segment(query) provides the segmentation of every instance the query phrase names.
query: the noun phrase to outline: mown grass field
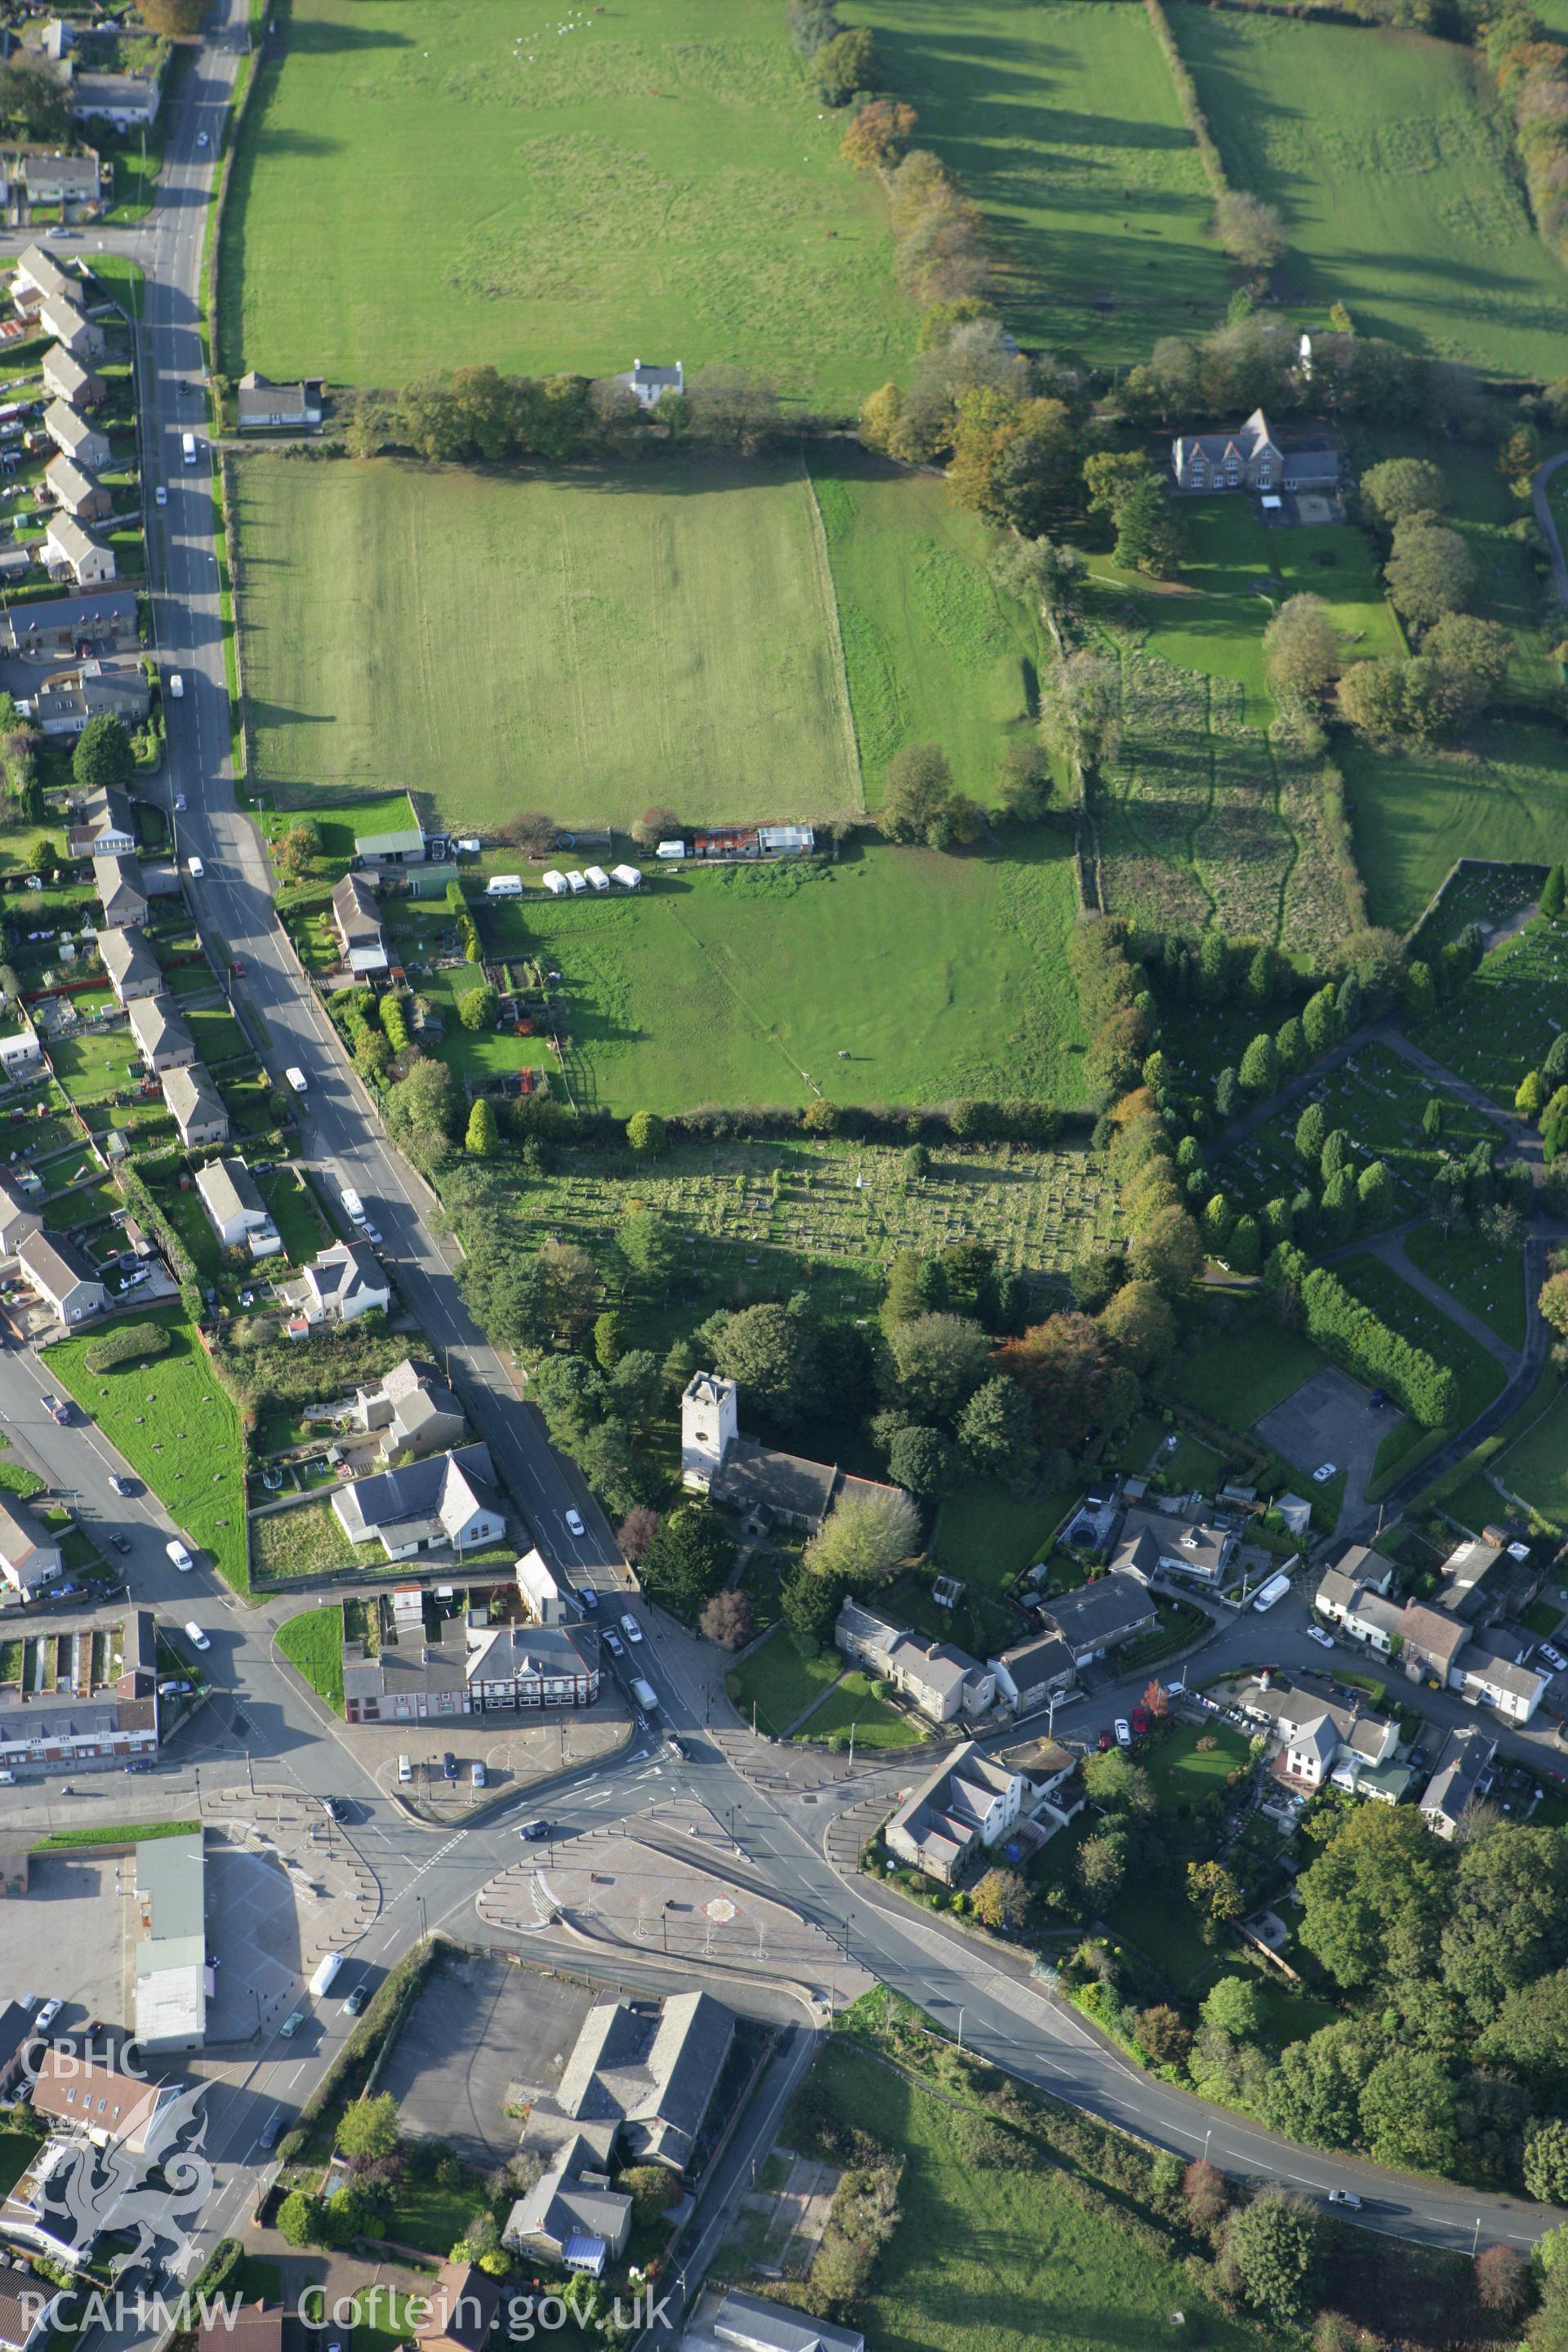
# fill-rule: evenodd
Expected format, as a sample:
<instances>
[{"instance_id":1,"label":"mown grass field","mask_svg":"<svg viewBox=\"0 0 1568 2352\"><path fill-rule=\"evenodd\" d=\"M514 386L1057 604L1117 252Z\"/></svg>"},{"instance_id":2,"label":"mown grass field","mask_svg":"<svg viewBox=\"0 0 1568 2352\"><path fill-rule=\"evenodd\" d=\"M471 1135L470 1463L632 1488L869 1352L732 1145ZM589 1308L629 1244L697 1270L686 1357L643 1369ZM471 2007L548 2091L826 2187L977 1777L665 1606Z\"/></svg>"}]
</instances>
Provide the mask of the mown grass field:
<instances>
[{"instance_id":1,"label":"mown grass field","mask_svg":"<svg viewBox=\"0 0 1568 2352\"><path fill-rule=\"evenodd\" d=\"M1417 1227L1405 1237L1405 1255L1420 1270L1443 1286L1464 1307L1480 1317L1497 1337L1514 1349L1523 1349L1526 1333L1526 1305L1522 1248L1518 1246L1504 1252L1479 1234L1456 1231L1446 1237L1436 1226Z\"/></svg>"},{"instance_id":2,"label":"mown grass field","mask_svg":"<svg viewBox=\"0 0 1568 2352\"><path fill-rule=\"evenodd\" d=\"M172 1351L153 1360L94 1374L83 1360L95 1343L90 1336L63 1340L48 1350L48 1373L73 1396L163 1503L194 1546L209 1553L225 1581L241 1594L248 1590L242 1438L237 1410L211 1370L200 1342L177 1308L164 1307L145 1318L171 1329Z\"/></svg>"},{"instance_id":3,"label":"mown grass field","mask_svg":"<svg viewBox=\"0 0 1568 2352\"><path fill-rule=\"evenodd\" d=\"M802 1655L786 1631L780 1629L741 1666L726 1676L726 1686L733 1701L749 1721L754 1710L757 1730L769 1737L780 1738L801 1713L826 1694L844 1668L844 1659L833 1649L810 1659Z\"/></svg>"},{"instance_id":4,"label":"mown grass field","mask_svg":"<svg viewBox=\"0 0 1568 2352\"><path fill-rule=\"evenodd\" d=\"M1354 809L1352 826L1356 859L1366 884L1369 914L1373 921L1403 930L1414 923L1454 862L1464 856L1543 866L1556 862L1568 837L1568 783L1559 739L1549 728L1506 720L1490 722L1479 735L1477 748L1398 755L1378 754L1343 733L1335 739L1335 756Z\"/></svg>"},{"instance_id":5,"label":"mown grass field","mask_svg":"<svg viewBox=\"0 0 1568 2352\"><path fill-rule=\"evenodd\" d=\"M1568 1529L1568 1391L1563 1391L1542 1411L1538 1400L1531 1400L1537 1417L1529 1423L1513 1444L1488 1465L1505 1489L1520 1497L1559 1528Z\"/></svg>"},{"instance_id":6,"label":"mown grass field","mask_svg":"<svg viewBox=\"0 0 1568 2352\"><path fill-rule=\"evenodd\" d=\"M1229 294L1226 264L1207 233L1211 204L1196 148L1182 120L1166 65L1142 10L1089 0L1067 0L1046 10L1021 0L871 0L855 14L876 30L889 87L914 103L921 116L919 137L953 168L982 211L1000 267L998 295L1005 314L1022 340L1106 363L1142 359L1159 335L1214 324Z\"/></svg>"},{"instance_id":7,"label":"mown grass field","mask_svg":"<svg viewBox=\"0 0 1568 2352\"><path fill-rule=\"evenodd\" d=\"M222 258L219 340L223 367L390 387L434 368L484 362L532 373L611 373L643 359L760 368L790 396L847 407L894 371L912 341L912 316L894 287L879 194L839 159L842 119L821 110L792 55L778 0L662 0L655 11L510 0L292 0L280 57L267 61L236 152Z\"/></svg>"},{"instance_id":8,"label":"mown grass field","mask_svg":"<svg viewBox=\"0 0 1568 2352\"><path fill-rule=\"evenodd\" d=\"M1005 857L948 855L878 844L848 845L837 861L669 877L634 898L501 905L489 928L505 952L536 940L554 954L566 976L573 1029L568 1070L578 1097L623 1116L640 1106L666 1112L707 1104L805 1103L815 1087L839 1102L934 1103L956 1097L1028 1094L1077 1104L1083 1036L1063 950L1075 911L1068 835L1040 827L1012 838Z\"/></svg>"},{"instance_id":9,"label":"mown grass field","mask_svg":"<svg viewBox=\"0 0 1568 2352\"><path fill-rule=\"evenodd\" d=\"M1477 101L1476 63L1466 47L1417 35L1179 7L1171 20L1233 184L1280 206L1289 243L1277 278L1291 300L1314 308L1343 300L1360 329L1420 351L1528 375L1554 373L1568 317L1568 279L1535 234L1500 129Z\"/></svg>"},{"instance_id":10,"label":"mown grass field","mask_svg":"<svg viewBox=\"0 0 1568 2352\"><path fill-rule=\"evenodd\" d=\"M984 569L989 534L975 518L958 508L941 479L900 471L848 444L822 445L812 457L812 478L827 542L848 689L868 804L879 806L887 762L906 741L936 741L946 751L958 788L987 805L993 801L1002 750L1011 736L1027 733L1042 647L1039 626L1026 608L998 595Z\"/></svg>"},{"instance_id":11,"label":"mown grass field","mask_svg":"<svg viewBox=\"0 0 1568 2352\"><path fill-rule=\"evenodd\" d=\"M831 578L808 482L794 460L742 467L647 467L630 476L532 480L386 462L313 467L258 457L236 468L243 553L240 617L257 749L256 785L285 806L339 808L346 794L408 784L447 823L492 826L525 809L547 808L560 822L628 826L652 802L676 806L684 821L819 818L858 810L861 789L835 625Z\"/></svg>"}]
</instances>

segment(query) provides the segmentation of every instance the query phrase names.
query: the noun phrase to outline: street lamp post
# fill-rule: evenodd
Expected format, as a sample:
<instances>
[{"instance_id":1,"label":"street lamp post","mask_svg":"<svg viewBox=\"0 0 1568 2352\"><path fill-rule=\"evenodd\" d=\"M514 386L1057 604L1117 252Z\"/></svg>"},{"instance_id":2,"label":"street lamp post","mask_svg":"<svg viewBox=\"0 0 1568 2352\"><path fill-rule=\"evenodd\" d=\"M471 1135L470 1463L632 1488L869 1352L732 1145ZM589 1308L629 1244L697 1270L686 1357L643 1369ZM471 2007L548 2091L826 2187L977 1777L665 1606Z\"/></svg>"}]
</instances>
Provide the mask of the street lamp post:
<instances>
[{"instance_id":1,"label":"street lamp post","mask_svg":"<svg viewBox=\"0 0 1568 2352\"><path fill-rule=\"evenodd\" d=\"M960 2055L963 2051L963 2039L964 2011L964 2005L960 2004L958 2008L957 2015L958 2019L957 2032L957 2050Z\"/></svg>"}]
</instances>

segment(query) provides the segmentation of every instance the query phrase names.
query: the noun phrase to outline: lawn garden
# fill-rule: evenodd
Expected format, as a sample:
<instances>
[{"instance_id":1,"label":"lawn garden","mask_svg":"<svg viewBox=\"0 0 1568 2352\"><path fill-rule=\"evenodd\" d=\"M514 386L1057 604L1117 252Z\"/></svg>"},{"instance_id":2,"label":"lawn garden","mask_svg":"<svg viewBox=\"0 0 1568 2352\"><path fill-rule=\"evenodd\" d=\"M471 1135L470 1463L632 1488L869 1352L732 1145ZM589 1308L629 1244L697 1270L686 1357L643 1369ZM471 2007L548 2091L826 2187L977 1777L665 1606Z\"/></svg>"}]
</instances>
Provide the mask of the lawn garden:
<instances>
[{"instance_id":1,"label":"lawn garden","mask_svg":"<svg viewBox=\"0 0 1568 2352\"><path fill-rule=\"evenodd\" d=\"M655 15L492 0L292 0L287 38L266 61L236 152L221 258L219 365L374 386L396 385L430 369L490 362L505 370L605 375L647 360L758 368L792 398L852 408L867 388L891 374L913 342L913 318L894 286L879 195L839 158L843 118L823 110L801 74L777 0L664 0Z\"/></svg>"},{"instance_id":2,"label":"lawn garden","mask_svg":"<svg viewBox=\"0 0 1568 2352\"><path fill-rule=\"evenodd\" d=\"M1229 295L1228 272L1208 232L1211 202L1202 165L1152 27L1141 10L1079 0L1041 10L1022 0L869 0L855 15L875 29L889 87L917 107L921 136L954 169L981 209L999 265L998 298L1022 341L1107 367L1144 357L1159 336L1215 322Z\"/></svg>"},{"instance_id":3,"label":"lawn garden","mask_svg":"<svg viewBox=\"0 0 1568 2352\"><path fill-rule=\"evenodd\" d=\"M347 793L384 793L389 776L418 784L422 808L458 825L494 825L527 808L546 808L562 823L627 827L653 801L676 802L684 821L819 818L858 810L862 800L825 545L809 480L793 458L741 467L648 464L630 476L550 479L432 468L393 461L309 467L256 456L237 467L236 498L246 556L238 599L257 753L252 784L282 807L340 809Z\"/></svg>"},{"instance_id":4,"label":"lawn garden","mask_svg":"<svg viewBox=\"0 0 1568 2352\"><path fill-rule=\"evenodd\" d=\"M623 1118L637 1107L672 1112L706 1103L805 1105L815 1089L839 1102L933 1104L956 1097L1033 1095L1071 1106L1080 1100L1082 1029L1063 948L1076 912L1069 835L1045 825L1013 836L1006 856L954 856L877 843L850 842L835 860L661 877L655 889L612 900L513 903L497 908L486 927L503 954L545 947L565 972L572 1039L570 1082L578 1099Z\"/></svg>"},{"instance_id":5,"label":"lawn garden","mask_svg":"<svg viewBox=\"0 0 1568 2352\"><path fill-rule=\"evenodd\" d=\"M47 1350L48 1376L66 1389L163 1503L195 1547L208 1552L226 1582L241 1594L249 1591L242 1442L237 1407L208 1366L201 1341L176 1307L154 1309L145 1319L165 1326L174 1337L171 1351L153 1360L94 1374L84 1360L96 1343L92 1337L68 1338Z\"/></svg>"},{"instance_id":6,"label":"lawn garden","mask_svg":"<svg viewBox=\"0 0 1568 2352\"><path fill-rule=\"evenodd\" d=\"M277 1646L323 1699L340 1715L343 1710L342 1648L343 1635L343 1611L340 1603L315 1607L286 1622L277 1630Z\"/></svg>"},{"instance_id":7,"label":"lawn garden","mask_svg":"<svg viewBox=\"0 0 1568 2352\"><path fill-rule=\"evenodd\" d=\"M754 1719L757 1730L768 1738L781 1738L799 1716L825 1696L845 1667L845 1660L834 1648L809 1658L803 1655L787 1632L780 1628L725 1678L728 1694L748 1721Z\"/></svg>"},{"instance_id":8,"label":"lawn garden","mask_svg":"<svg viewBox=\"0 0 1568 2352\"><path fill-rule=\"evenodd\" d=\"M1347 304L1359 329L1424 352L1528 377L1553 371L1568 318L1568 284L1531 223L1501 126L1478 101L1472 56L1463 46L1405 32L1182 8L1171 19L1233 184L1280 206L1289 246L1278 277L1294 300L1324 310L1336 300Z\"/></svg>"}]
</instances>

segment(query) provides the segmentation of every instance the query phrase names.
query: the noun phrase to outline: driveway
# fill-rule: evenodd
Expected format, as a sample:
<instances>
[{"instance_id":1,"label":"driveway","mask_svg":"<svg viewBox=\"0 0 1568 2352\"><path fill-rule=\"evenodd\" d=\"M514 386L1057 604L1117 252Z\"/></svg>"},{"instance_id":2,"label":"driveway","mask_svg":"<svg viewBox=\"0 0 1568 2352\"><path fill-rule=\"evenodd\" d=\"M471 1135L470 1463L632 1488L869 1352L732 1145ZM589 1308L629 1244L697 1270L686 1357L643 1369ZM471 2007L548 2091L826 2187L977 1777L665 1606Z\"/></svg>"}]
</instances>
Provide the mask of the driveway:
<instances>
[{"instance_id":1,"label":"driveway","mask_svg":"<svg viewBox=\"0 0 1568 2352\"><path fill-rule=\"evenodd\" d=\"M1568 453L1560 453L1544 461L1536 470L1531 479L1531 500L1536 521L1548 549L1553 593L1560 604L1568 604L1568 568L1547 492L1547 486L1557 470L1568 461Z\"/></svg>"}]
</instances>

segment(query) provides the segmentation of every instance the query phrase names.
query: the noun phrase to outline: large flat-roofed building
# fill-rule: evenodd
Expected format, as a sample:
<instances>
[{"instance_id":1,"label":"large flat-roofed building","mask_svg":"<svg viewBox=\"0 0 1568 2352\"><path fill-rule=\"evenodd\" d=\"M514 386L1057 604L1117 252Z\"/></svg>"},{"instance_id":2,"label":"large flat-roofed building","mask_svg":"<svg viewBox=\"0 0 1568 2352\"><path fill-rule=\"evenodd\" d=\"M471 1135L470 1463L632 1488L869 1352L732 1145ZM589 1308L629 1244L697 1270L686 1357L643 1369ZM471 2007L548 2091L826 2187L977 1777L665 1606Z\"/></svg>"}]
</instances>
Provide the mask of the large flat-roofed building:
<instances>
[{"instance_id":1,"label":"large flat-roofed building","mask_svg":"<svg viewBox=\"0 0 1568 2352\"><path fill-rule=\"evenodd\" d=\"M183 1837L140 1841L135 1851L135 1889L151 1929L136 1948L135 2041L143 2056L153 2057L200 2049L205 2042L209 1979L205 1930L205 1899L204 1833L199 1829Z\"/></svg>"}]
</instances>

